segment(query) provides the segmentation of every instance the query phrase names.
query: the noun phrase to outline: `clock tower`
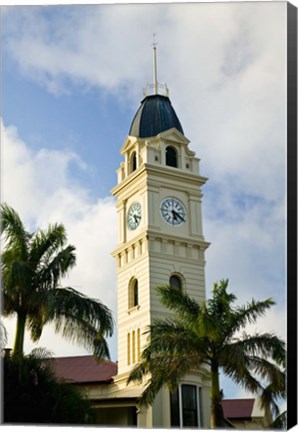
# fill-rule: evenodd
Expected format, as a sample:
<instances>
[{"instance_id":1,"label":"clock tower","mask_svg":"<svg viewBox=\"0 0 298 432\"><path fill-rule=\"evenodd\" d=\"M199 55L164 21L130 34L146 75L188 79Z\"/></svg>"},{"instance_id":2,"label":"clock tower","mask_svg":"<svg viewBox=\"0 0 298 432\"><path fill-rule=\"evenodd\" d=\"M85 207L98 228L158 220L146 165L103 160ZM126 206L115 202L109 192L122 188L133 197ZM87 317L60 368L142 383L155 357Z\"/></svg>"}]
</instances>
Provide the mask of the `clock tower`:
<instances>
[{"instance_id":1,"label":"clock tower","mask_svg":"<svg viewBox=\"0 0 298 432\"><path fill-rule=\"evenodd\" d=\"M133 119L129 133L121 149L124 160L117 171L118 183L112 192L117 198L118 228L118 245L113 254L117 262L118 290L118 377L126 377L140 359L141 353L147 342L147 337L144 333L155 318L166 317L170 314L160 303L156 291L156 286L168 284L179 287L200 302L205 299L204 253L209 244L204 240L201 213L202 193L201 189L207 179L199 173L199 160L189 146L190 141L186 137L168 95L167 87L158 86L155 74L154 92L145 96ZM138 425L158 427L184 426L182 392L181 387L177 395L180 415L179 425L171 413L172 401L168 390L161 391L153 406L139 413ZM194 425L202 427L205 422L199 413L203 406L208 410L210 403L208 371L202 370L187 378L184 385L195 388L197 406L197 419ZM207 421L204 427L210 427Z\"/></svg>"}]
</instances>

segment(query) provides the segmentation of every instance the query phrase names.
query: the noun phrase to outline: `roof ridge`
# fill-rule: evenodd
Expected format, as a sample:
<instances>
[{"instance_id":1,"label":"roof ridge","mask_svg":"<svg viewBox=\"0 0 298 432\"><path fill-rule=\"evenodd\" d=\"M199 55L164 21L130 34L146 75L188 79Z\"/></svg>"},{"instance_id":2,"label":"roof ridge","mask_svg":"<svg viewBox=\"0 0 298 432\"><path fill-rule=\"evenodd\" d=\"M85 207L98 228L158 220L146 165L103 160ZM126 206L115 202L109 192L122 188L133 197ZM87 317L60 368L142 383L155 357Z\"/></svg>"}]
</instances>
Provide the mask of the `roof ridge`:
<instances>
[{"instance_id":1,"label":"roof ridge","mask_svg":"<svg viewBox=\"0 0 298 432\"><path fill-rule=\"evenodd\" d=\"M92 358L96 361L103 362L112 363L116 364L118 362L108 359L98 359L93 355L92 354L90 355L86 354L88 355L84 355L66 356L54 356L50 358L53 359L67 359L84 358Z\"/></svg>"}]
</instances>

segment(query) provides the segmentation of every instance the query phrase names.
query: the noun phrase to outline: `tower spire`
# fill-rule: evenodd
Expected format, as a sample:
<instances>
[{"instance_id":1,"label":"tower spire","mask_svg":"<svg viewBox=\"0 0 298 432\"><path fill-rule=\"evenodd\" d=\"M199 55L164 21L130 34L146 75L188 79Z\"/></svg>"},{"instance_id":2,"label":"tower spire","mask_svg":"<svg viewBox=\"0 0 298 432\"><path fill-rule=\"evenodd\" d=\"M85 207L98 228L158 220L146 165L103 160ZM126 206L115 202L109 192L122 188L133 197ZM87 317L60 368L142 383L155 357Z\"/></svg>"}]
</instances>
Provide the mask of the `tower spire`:
<instances>
[{"instance_id":1,"label":"tower spire","mask_svg":"<svg viewBox=\"0 0 298 432\"><path fill-rule=\"evenodd\" d=\"M162 95L169 97L169 90L166 84L161 84L158 82L157 75L157 43L155 38L157 33L153 33L153 45L152 43L153 49L153 84L151 84L147 83L146 87L143 88L143 96L146 97L152 92L154 96L159 94Z\"/></svg>"},{"instance_id":2,"label":"tower spire","mask_svg":"<svg viewBox=\"0 0 298 432\"><path fill-rule=\"evenodd\" d=\"M153 33L153 76L154 90L154 94L157 95L158 93L158 89L157 72L157 68L156 51L157 43L155 39L156 33Z\"/></svg>"}]
</instances>

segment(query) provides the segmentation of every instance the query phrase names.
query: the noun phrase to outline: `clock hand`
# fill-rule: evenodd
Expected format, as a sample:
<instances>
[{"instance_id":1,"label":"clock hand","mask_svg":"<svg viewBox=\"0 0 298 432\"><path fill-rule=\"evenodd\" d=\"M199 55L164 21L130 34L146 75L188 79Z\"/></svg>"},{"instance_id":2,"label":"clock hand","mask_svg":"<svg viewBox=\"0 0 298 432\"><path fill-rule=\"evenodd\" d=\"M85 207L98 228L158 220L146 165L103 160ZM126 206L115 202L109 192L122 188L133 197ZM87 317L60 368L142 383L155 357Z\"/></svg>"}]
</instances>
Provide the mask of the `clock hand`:
<instances>
[{"instance_id":1,"label":"clock hand","mask_svg":"<svg viewBox=\"0 0 298 432\"><path fill-rule=\"evenodd\" d=\"M177 215L184 223L185 219L178 213L177 214Z\"/></svg>"},{"instance_id":2,"label":"clock hand","mask_svg":"<svg viewBox=\"0 0 298 432\"><path fill-rule=\"evenodd\" d=\"M139 222L138 221L140 218L141 217L137 215L133 215L135 220L135 222Z\"/></svg>"},{"instance_id":3,"label":"clock hand","mask_svg":"<svg viewBox=\"0 0 298 432\"><path fill-rule=\"evenodd\" d=\"M173 220L177 220L177 213L173 210L171 210L173 216Z\"/></svg>"},{"instance_id":4,"label":"clock hand","mask_svg":"<svg viewBox=\"0 0 298 432\"><path fill-rule=\"evenodd\" d=\"M181 215L174 210L172 210L173 215L175 220L177 220L177 216L178 217L184 222L185 220Z\"/></svg>"}]
</instances>

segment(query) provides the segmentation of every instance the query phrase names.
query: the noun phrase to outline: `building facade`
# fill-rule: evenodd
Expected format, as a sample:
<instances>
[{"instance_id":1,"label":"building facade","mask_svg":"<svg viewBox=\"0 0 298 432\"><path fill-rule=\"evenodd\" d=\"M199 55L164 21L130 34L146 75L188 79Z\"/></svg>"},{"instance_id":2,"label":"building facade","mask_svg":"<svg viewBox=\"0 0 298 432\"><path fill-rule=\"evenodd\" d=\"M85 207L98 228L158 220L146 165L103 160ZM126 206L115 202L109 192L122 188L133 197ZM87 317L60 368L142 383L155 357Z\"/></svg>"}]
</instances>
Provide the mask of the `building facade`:
<instances>
[{"instance_id":1,"label":"building facade","mask_svg":"<svg viewBox=\"0 0 298 432\"><path fill-rule=\"evenodd\" d=\"M155 318L166 317L170 314L160 303L156 291L156 286L169 284L180 287L199 302L205 300L205 251L208 245L203 236L201 207L202 199L202 187L207 179L199 174L199 160L189 146L189 141L184 134L182 127L168 96L156 92L144 98L132 122L129 134L120 150L124 160L117 171L118 183L112 192L117 198L118 228L118 245L113 254L117 262L118 318L118 379L126 381L130 371L140 360L142 351L148 342L146 332L148 326L153 323ZM196 426L209 427L210 389L209 372L205 369L195 371L184 379L177 393L172 396L166 388L161 391L152 407L138 411L137 422L138 426L145 427Z\"/></svg>"},{"instance_id":2,"label":"building facade","mask_svg":"<svg viewBox=\"0 0 298 432\"><path fill-rule=\"evenodd\" d=\"M118 182L111 192L116 195L118 243L113 255L117 263L118 321L118 363L104 361L99 363L91 356L55 359L55 369L58 376L73 384L82 387L96 412L97 425L149 428L194 427L206 429L210 428L210 371L202 367L183 377L178 389L172 393L165 386L160 391L151 407L140 406L138 402L146 386L146 381L141 385L137 383L126 383L132 369L141 359L141 354L148 342L147 328L157 318L170 317L170 312L161 305L156 290L157 285L168 285L178 287L199 302L205 301L205 251L209 244L204 240L202 218L202 188L207 179L200 174L199 160L189 146L190 142L185 135L183 129L167 94L159 93L155 83L153 94L145 96L132 122L129 133L121 149L123 159L117 172ZM223 408L228 427L259 429L268 425L269 421L255 400L245 400L223 401Z\"/></svg>"}]
</instances>

